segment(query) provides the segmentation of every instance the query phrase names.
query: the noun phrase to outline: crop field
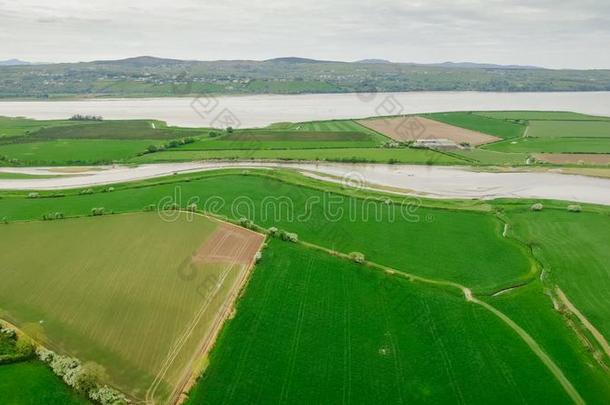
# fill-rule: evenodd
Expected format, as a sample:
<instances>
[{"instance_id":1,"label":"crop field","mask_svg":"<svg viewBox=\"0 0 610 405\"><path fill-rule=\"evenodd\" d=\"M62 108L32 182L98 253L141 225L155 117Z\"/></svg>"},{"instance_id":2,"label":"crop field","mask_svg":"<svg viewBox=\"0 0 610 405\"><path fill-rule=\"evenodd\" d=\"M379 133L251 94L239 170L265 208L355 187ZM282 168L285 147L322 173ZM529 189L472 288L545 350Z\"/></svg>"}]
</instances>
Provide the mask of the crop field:
<instances>
[{"instance_id":1,"label":"crop field","mask_svg":"<svg viewBox=\"0 0 610 405\"><path fill-rule=\"evenodd\" d=\"M220 198L222 202L213 212L236 219L245 216L266 227L275 226L299 234L301 239L343 252L362 251L373 260L409 273L459 282L477 291L491 291L532 279L532 265L521 246L502 236L503 224L492 215L478 212L441 210L419 207L417 200L406 199L403 204L388 205L378 200L358 199L302 187L262 176L233 174L218 176L208 176L179 183L181 197L184 202L196 196L202 203ZM153 186L71 197L30 199L26 198L0 198L0 218L6 217L12 220L39 218L45 213L61 211L67 215L86 215L92 207L102 206L118 212L132 211L176 195L176 184L161 184ZM240 200L247 195L249 203L234 209L235 202ZM344 213L339 219L330 221L338 212ZM361 235L376 235L372 239ZM477 203L473 203L472 209L477 209ZM332 197L333 201L332 210L329 201Z\"/></svg>"},{"instance_id":2,"label":"crop field","mask_svg":"<svg viewBox=\"0 0 610 405\"><path fill-rule=\"evenodd\" d=\"M536 138L610 138L610 121L530 121L528 133L528 136Z\"/></svg>"},{"instance_id":3,"label":"crop field","mask_svg":"<svg viewBox=\"0 0 610 405\"><path fill-rule=\"evenodd\" d=\"M540 138L526 137L487 145L482 149L493 151L511 153L544 152L545 153L610 153L610 138Z\"/></svg>"},{"instance_id":4,"label":"crop field","mask_svg":"<svg viewBox=\"0 0 610 405\"><path fill-rule=\"evenodd\" d=\"M539 247L541 260L543 260L549 279L560 287L573 303L606 338L610 339L610 271L610 251L607 244L610 239L610 218L606 215L587 213L572 213L554 210L539 212L534 216L529 213L514 212L509 216L515 224L513 230L517 237Z\"/></svg>"},{"instance_id":5,"label":"crop field","mask_svg":"<svg viewBox=\"0 0 610 405\"><path fill-rule=\"evenodd\" d=\"M164 122L151 120L106 120L104 121L78 122L68 126L55 126L45 127L32 134L32 137L44 139L171 139L189 136L203 135L209 132L204 129L196 129L167 127Z\"/></svg>"},{"instance_id":6,"label":"crop field","mask_svg":"<svg viewBox=\"0 0 610 405\"><path fill-rule=\"evenodd\" d=\"M306 160L317 160L359 162L396 163L437 164L462 164L467 163L460 158L430 150L403 148L398 149L384 148L328 148L324 149L299 149L277 150L268 149L246 150L238 150L166 151L144 155L131 160L135 163L143 163L198 160L211 159L247 159Z\"/></svg>"},{"instance_id":7,"label":"crop field","mask_svg":"<svg viewBox=\"0 0 610 405\"><path fill-rule=\"evenodd\" d=\"M266 130L250 130L235 132L216 139L201 139L197 142L180 146L179 150L229 149L290 149L311 148L372 147L379 146L382 142L373 135L360 132L318 132Z\"/></svg>"},{"instance_id":8,"label":"crop field","mask_svg":"<svg viewBox=\"0 0 610 405\"><path fill-rule=\"evenodd\" d=\"M158 144L159 140L118 140L96 139L62 139L58 140L24 143L17 143L0 145L0 156L4 156L9 159L14 159L34 165L58 165L79 163L84 164L105 163L130 159L140 153L144 152L149 145Z\"/></svg>"},{"instance_id":9,"label":"crop field","mask_svg":"<svg viewBox=\"0 0 610 405\"><path fill-rule=\"evenodd\" d=\"M522 136L526 126L522 124L519 124L501 119L497 119L479 115L469 112L450 112L446 113L439 113L425 114L426 117L451 125L499 137L505 139L514 138Z\"/></svg>"},{"instance_id":10,"label":"crop field","mask_svg":"<svg viewBox=\"0 0 610 405\"><path fill-rule=\"evenodd\" d=\"M610 165L610 154L598 154L564 153L541 153L533 155L538 161L560 165L581 165L585 164L590 165Z\"/></svg>"},{"instance_id":11,"label":"crop field","mask_svg":"<svg viewBox=\"0 0 610 405\"><path fill-rule=\"evenodd\" d=\"M82 398L75 393L69 388L46 366L42 362L33 361L13 364L0 365L0 399L3 404L12 405L28 404L65 405L89 404L89 401Z\"/></svg>"},{"instance_id":12,"label":"crop field","mask_svg":"<svg viewBox=\"0 0 610 405\"><path fill-rule=\"evenodd\" d=\"M164 402L179 395L183 383L189 378L195 355L202 350L202 342L209 343L233 300L264 237L244 229L219 223L200 216L187 217L174 211L162 219L153 213L144 213L70 219L54 222L30 222L5 225L0 236L0 248L3 260L0 266L0 290L3 317L23 327L37 323L42 330L40 338L52 348L85 361L94 361L106 369L111 383L136 399Z\"/></svg>"},{"instance_id":13,"label":"crop field","mask_svg":"<svg viewBox=\"0 0 610 405\"><path fill-rule=\"evenodd\" d=\"M450 154L469 160L472 164L487 165L512 165L519 166L525 164L529 156L529 153L519 152L502 152L494 150L489 150L492 148L481 149L483 148L472 148L474 149L454 150L450 151Z\"/></svg>"},{"instance_id":14,"label":"crop field","mask_svg":"<svg viewBox=\"0 0 610 405\"><path fill-rule=\"evenodd\" d=\"M35 120L23 118L13 118L0 116L0 139L5 138L28 135L37 131L45 127L62 126L64 127L74 125L78 122L65 120Z\"/></svg>"},{"instance_id":15,"label":"crop field","mask_svg":"<svg viewBox=\"0 0 610 405\"><path fill-rule=\"evenodd\" d=\"M518 336L498 318L481 307L465 301L462 296L356 265L320 252L272 241L237 308L237 317L228 323L211 355L210 364L190 396L191 404L253 403L488 403L529 401L536 402L570 403L570 399L552 375Z\"/></svg>"},{"instance_id":16,"label":"crop field","mask_svg":"<svg viewBox=\"0 0 610 405\"><path fill-rule=\"evenodd\" d=\"M297 131L308 131L337 132L359 132L372 134L377 133L353 120L333 120L329 121L318 121L298 123L290 124L286 129Z\"/></svg>"},{"instance_id":17,"label":"crop field","mask_svg":"<svg viewBox=\"0 0 610 405\"><path fill-rule=\"evenodd\" d=\"M610 117L604 117L594 116L571 112L555 111L480 111L473 114L493 118L514 121L545 120L558 121L605 121L610 120Z\"/></svg>"},{"instance_id":18,"label":"crop field","mask_svg":"<svg viewBox=\"0 0 610 405\"><path fill-rule=\"evenodd\" d=\"M422 117L418 116L404 116L400 117L367 119L358 121L361 124L367 127L385 135L397 141L405 142L421 139L448 139L458 143L466 142L474 146L501 140L501 138L489 135Z\"/></svg>"}]
</instances>

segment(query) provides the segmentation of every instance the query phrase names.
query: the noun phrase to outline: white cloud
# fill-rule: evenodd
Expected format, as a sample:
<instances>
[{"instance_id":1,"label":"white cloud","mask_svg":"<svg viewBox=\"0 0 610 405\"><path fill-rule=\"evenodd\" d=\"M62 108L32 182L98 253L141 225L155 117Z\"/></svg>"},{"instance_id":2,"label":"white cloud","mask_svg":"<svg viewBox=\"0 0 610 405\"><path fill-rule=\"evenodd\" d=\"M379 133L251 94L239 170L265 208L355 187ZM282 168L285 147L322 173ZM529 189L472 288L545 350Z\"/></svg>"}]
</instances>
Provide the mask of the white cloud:
<instances>
[{"instance_id":1,"label":"white cloud","mask_svg":"<svg viewBox=\"0 0 610 405\"><path fill-rule=\"evenodd\" d=\"M610 2L590 0L428 0L312 0L307 2L292 0L232 0L215 2L190 0L161 1L157 0L98 0L91 2L68 0L21 0L17 2L0 1L0 59L16 57L35 61L69 61L127 57L145 54L190 59L261 59L280 56L301 56L325 59L349 60L378 57L399 61L434 62L449 60L517 64L531 64L554 67L610 67L610 53L605 49L610 41Z\"/></svg>"}]
</instances>

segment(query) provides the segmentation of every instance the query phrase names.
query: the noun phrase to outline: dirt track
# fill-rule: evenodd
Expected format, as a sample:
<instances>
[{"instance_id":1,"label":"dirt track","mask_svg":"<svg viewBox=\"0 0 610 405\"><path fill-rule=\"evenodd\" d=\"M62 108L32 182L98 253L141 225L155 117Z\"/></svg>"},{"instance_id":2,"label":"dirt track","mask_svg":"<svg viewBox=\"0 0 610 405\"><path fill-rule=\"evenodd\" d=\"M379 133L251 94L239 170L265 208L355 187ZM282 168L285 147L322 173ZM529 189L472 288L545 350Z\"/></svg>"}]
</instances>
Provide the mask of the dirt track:
<instances>
[{"instance_id":1,"label":"dirt track","mask_svg":"<svg viewBox=\"0 0 610 405\"><path fill-rule=\"evenodd\" d=\"M475 146L497 141L502 139L493 136L443 123L419 116L402 116L404 117L386 118L382 118L358 121L361 125L383 134L397 141L412 141L420 139L448 139L453 141L458 144L465 142Z\"/></svg>"}]
</instances>

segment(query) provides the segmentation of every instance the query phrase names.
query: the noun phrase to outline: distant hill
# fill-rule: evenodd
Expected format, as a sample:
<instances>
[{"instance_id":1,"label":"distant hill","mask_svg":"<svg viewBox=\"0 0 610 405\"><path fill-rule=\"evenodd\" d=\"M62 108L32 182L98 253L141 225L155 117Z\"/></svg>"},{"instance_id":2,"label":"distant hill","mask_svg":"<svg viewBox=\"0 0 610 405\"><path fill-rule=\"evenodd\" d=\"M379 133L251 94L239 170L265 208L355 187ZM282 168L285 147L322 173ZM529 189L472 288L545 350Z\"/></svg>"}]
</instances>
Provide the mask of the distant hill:
<instances>
[{"instance_id":1,"label":"distant hill","mask_svg":"<svg viewBox=\"0 0 610 405\"><path fill-rule=\"evenodd\" d=\"M279 58L275 58L266 60L263 62L268 62L289 63L327 63L327 61L323 61L312 59L296 57L281 57Z\"/></svg>"},{"instance_id":2,"label":"distant hill","mask_svg":"<svg viewBox=\"0 0 610 405\"><path fill-rule=\"evenodd\" d=\"M354 63L373 64L391 64L392 62L388 60L382 59L364 59L354 62Z\"/></svg>"},{"instance_id":3,"label":"distant hill","mask_svg":"<svg viewBox=\"0 0 610 405\"><path fill-rule=\"evenodd\" d=\"M7 60L0 60L0 66L17 66L30 65L30 62L23 61L18 59L11 59Z\"/></svg>"},{"instance_id":4,"label":"distant hill","mask_svg":"<svg viewBox=\"0 0 610 405\"><path fill-rule=\"evenodd\" d=\"M196 95L205 93L222 94L283 94L432 91L492 91L496 92L585 91L610 91L610 70L557 70L515 65L502 65L466 62L449 62L434 64L396 63L381 59L366 59L356 62L325 61L298 57L282 57L263 61L237 60L198 61L139 56L132 58L73 63L16 65L11 60L11 66L0 66L0 98L43 98L84 96L89 97L152 97Z\"/></svg>"},{"instance_id":5,"label":"distant hill","mask_svg":"<svg viewBox=\"0 0 610 405\"><path fill-rule=\"evenodd\" d=\"M430 64L426 65L433 66L452 68L471 68L494 69L542 69L544 68L534 66L520 65L508 65L488 64L484 63L462 62L442 62L444 63Z\"/></svg>"}]
</instances>

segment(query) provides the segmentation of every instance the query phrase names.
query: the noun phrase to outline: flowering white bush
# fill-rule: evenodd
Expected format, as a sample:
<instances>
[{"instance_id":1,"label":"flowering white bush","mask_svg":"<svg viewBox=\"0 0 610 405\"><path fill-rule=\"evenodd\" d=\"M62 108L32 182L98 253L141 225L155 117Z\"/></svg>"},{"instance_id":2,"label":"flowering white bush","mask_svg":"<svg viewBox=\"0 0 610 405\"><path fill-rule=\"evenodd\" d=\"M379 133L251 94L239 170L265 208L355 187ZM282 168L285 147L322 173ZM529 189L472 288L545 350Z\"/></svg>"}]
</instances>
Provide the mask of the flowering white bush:
<instances>
[{"instance_id":1,"label":"flowering white bush","mask_svg":"<svg viewBox=\"0 0 610 405\"><path fill-rule=\"evenodd\" d=\"M125 404L129 403L125 396L119 392L109 387L105 386L90 391L89 396L92 400L96 401L103 405L116 405Z\"/></svg>"}]
</instances>

